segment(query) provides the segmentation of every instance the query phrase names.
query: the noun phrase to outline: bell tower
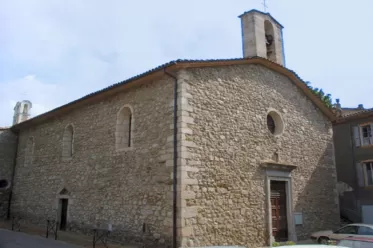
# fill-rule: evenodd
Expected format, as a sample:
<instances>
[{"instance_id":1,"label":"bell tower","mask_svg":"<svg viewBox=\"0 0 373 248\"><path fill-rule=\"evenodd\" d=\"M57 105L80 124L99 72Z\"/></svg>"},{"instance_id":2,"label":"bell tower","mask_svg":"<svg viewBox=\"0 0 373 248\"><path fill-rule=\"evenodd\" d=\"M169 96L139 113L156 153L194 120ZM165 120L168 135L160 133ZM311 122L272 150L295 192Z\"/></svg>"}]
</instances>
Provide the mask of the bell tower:
<instances>
[{"instance_id":1,"label":"bell tower","mask_svg":"<svg viewBox=\"0 0 373 248\"><path fill-rule=\"evenodd\" d=\"M13 125L14 125L27 120L30 115L30 109L32 108L32 104L31 102L27 100L24 100L20 102L17 102L16 107L15 105L14 110Z\"/></svg>"},{"instance_id":2,"label":"bell tower","mask_svg":"<svg viewBox=\"0 0 373 248\"><path fill-rule=\"evenodd\" d=\"M243 54L244 58L257 56L265 58L284 66L285 66L285 60L283 42L283 37L282 32L283 26L268 13L265 13L254 9L244 13L238 17L241 19Z\"/></svg>"}]
</instances>

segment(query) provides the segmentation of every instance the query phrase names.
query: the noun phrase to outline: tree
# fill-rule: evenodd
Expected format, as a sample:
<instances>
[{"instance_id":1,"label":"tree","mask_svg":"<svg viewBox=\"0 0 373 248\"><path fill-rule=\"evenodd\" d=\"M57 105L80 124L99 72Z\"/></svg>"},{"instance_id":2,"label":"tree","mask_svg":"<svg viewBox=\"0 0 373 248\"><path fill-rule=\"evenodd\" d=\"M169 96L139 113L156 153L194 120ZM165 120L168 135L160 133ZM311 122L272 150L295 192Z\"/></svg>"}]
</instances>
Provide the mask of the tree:
<instances>
[{"instance_id":1,"label":"tree","mask_svg":"<svg viewBox=\"0 0 373 248\"><path fill-rule=\"evenodd\" d=\"M309 84L312 84L308 81L304 82L306 83L307 87L311 89L317 97L318 96L325 104L327 107L332 108L332 101L331 94L325 94L323 90L318 88L314 88Z\"/></svg>"}]
</instances>

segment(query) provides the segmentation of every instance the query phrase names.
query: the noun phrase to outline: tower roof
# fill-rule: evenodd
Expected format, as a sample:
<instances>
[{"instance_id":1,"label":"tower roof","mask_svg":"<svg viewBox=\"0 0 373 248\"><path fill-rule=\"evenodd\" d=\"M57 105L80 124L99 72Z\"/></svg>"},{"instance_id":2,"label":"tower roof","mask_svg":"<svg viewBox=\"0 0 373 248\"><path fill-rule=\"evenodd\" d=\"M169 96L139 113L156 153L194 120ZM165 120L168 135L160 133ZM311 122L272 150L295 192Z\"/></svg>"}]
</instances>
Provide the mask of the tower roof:
<instances>
[{"instance_id":1,"label":"tower roof","mask_svg":"<svg viewBox=\"0 0 373 248\"><path fill-rule=\"evenodd\" d=\"M247 11L242 14L238 16L240 18L245 15L251 13L255 12L260 14L265 15L269 17L277 24L282 28L284 28L284 26L277 21L274 17L269 14L271 13L267 13L254 9Z\"/></svg>"}]
</instances>

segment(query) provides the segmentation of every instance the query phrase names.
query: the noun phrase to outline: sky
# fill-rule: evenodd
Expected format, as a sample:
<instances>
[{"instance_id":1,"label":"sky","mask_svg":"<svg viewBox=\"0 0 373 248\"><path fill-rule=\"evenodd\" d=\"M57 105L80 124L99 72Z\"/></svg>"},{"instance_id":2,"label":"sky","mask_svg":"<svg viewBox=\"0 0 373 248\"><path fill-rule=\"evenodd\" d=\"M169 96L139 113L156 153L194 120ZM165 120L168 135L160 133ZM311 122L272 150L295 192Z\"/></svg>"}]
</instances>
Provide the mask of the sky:
<instances>
[{"instance_id":1,"label":"sky","mask_svg":"<svg viewBox=\"0 0 373 248\"><path fill-rule=\"evenodd\" d=\"M33 104L31 116L35 116L91 93L175 59L221 59L242 57L241 26L239 15L254 8L263 11L262 0L190 0L186 1L164 0L104 0L0 0L0 126L8 126L12 124L13 109L17 101L30 100ZM373 7L373 0L348 1L344 0L267 0L267 11L283 25L286 67L294 71L304 80L332 95L333 101L338 97L343 107L356 107L361 103L367 108L373 108L373 85L370 74L373 70L371 42L373 35L371 31L371 11Z\"/></svg>"}]
</instances>

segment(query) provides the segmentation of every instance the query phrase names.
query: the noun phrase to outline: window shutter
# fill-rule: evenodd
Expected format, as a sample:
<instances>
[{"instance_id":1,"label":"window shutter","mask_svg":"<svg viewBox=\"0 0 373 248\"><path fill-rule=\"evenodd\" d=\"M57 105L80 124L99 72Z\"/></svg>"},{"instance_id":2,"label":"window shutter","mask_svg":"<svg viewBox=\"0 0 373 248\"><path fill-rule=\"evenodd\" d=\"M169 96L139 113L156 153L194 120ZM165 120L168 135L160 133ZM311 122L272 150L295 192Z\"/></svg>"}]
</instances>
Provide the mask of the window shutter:
<instances>
[{"instance_id":1,"label":"window shutter","mask_svg":"<svg viewBox=\"0 0 373 248\"><path fill-rule=\"evenodd\" d=\"M356 147L360 147L361 145L360 137L360 133L359 131L360 127L358 126L354 126L353 129L353 133L355 145Z\"/></svg>"},{"instance_id":2,"label":"window shutter","mask_svg":"<svg viewBox=\"0 0 373 248\"><path fill-rule=\"evenodd\" d=\"M365 181L363 168L363 164L359 163L357 163L356 166L357 179L358 183L357 181L359 187L364 187L365 185Z\"/></svg>"}]
</instances>

